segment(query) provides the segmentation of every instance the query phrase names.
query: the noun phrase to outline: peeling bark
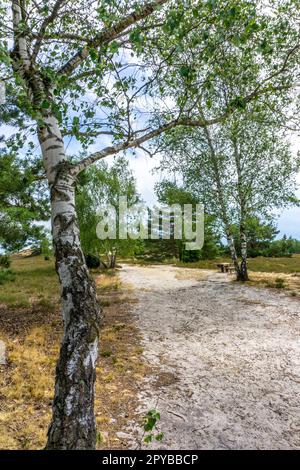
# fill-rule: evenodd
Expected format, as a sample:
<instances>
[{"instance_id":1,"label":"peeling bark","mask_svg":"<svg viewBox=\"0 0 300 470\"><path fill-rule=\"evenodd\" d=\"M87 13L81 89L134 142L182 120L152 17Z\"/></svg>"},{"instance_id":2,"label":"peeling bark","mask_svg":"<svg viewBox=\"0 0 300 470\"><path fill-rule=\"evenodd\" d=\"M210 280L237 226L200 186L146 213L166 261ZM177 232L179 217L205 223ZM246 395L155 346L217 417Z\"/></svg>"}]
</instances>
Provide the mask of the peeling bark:
<instances>
[{"instance_id":1,"label":"peeling bark","mask_svg":"<svg viewBox=\"0 0 300 470\"><path fill-rule=\"evenodd\" d=\"M45 168L51 193L52 230L57 272L61 286L62 315L64 324L64 332L58 361L56 369L56 379L52 421L49 428L46 449L95 449L96 437L96 427L94 415L94 397L95 369L98 352L98 345L99 327L101 316L94 283L88 271L80 244L79 230L75 208L75 177L66 161L63 143L57 121L54 116L49 116L44 119L46 124L39 131L39 137L42 150Z\"/></svg>"},{"instance_id":2,"label":"peeling bark","mask_svg":"<svg viewBox=\"0 0 300 470\"><path fill-rule=\"evenodd\" d=\"M247 263L247 237L242 227L240 231L241 243L241 257L242 259L240 267L240 271L239 280L245 282L249 280L248 274Z\"/></svg>"},{"instance_id":3,"label":"peeling bark","mask_svg":"<svg viewBox=\"0 0 300 470\"><path fill-rule=\"evenodd\" d=\"M238 197L240 209L240 218L239 229L241 248L241 262L238 275L237 280L244 282L249 280L247 269L247 238L245 229L246 209L246 205L245 194L242 188L244 187L243 174L242 166L241 161L241 157L236 137L233 133L232 140L234 152L234 157L236 166L237 174L237 181Z\"/></svg>"},{"instance_id":4,"label":"peeling bark","mask_svg":"<svg viewBox=\"0 0 300 470\"><path fill-rule=\"evenodd\" d=\"M229 248L231 256L232 261L235 268L237 280L240 280L240 267L236 250L233 236L231 235L229 231L228 231L226 235L227 235L227 241Z\"/></svg>"}]
</instances>

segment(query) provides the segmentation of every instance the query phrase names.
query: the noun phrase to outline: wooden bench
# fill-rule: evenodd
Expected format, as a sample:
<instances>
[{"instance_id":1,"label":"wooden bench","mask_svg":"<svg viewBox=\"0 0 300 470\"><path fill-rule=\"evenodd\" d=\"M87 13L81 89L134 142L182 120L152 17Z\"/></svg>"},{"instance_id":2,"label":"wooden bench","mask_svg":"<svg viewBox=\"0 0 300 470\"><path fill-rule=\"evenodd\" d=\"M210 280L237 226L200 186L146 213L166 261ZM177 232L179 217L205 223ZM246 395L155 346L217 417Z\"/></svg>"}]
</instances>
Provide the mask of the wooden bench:
<instances>
[{"instance_id":1,"label":"wooden bench","mask_svg":"<svg viewBox=\"0 0 300 470\"><path fill-rule=\"evenodd\" d=\"M230 273L230 274L235 271L235 266L229 263L218 263L216 266L219 268L221 273Z\"/></svg>"},{"instance_id":2,"label":"wooden bench","mask_svg":"<svg viewBox=\"0 0 300 470\"><path fill-rule=\"evenodd\" d=\"M216 266L221 269L219 270L223 273L229 272L228 271L230 264L231 263L218 263Z\"/></svg>"}]
</instances>

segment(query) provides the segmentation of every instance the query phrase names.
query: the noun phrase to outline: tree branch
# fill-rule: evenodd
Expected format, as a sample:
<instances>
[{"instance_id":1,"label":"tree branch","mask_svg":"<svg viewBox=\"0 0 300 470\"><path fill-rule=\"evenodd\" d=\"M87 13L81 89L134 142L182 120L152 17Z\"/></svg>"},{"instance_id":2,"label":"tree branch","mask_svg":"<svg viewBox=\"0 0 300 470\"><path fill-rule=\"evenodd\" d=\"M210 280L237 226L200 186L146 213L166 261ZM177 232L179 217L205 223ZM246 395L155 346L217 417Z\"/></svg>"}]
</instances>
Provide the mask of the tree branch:
<instances>
[{"instance_id":1,"label":"tree branch","mask_svg":"<svg viewBox=\"0 0 300 470\"><path fill-rule=\"evenodd\" d=\"M34 61L37 56L40 49L43 37L48 26L54 21L58 14L59 10L65 1L66 0L57 0L55 4L54 5L52 12L47 18L45 18L41 26L40 30L38 34L38 38L36 41L32 54L32 60Z\"/></svg>"},{"instance_id":2,"label":"tree branch","mask_svg":"<svg viewBox=\"0 0 300 470\"><path fill-rule=\"evenodd\" d=\"M116 24L111 27L106 29L93 39L89 41L87 45L80 50L64 65L57 71L60 74L70 75L80 64L89 54L89 47L96 48L111 41L116 38L124 31L130 26L147 17L151 14L161 5L165 4L169 0L154 0L153 2L147 3L143 6L142 6L138 12L133 12L121 20Z\"/></svg>"},{"instance_id":3,"label":"tree branch","mask_svg":"<svg viewBox=\"0 0 300 470\"><path fill-rule=\"evenodd\" d=\"M79 173L83 170L97 161L111 155L113 155L121 151L131 148L141 147L142 144L158 136L167 131L179 126L194 127L204 128L222 122L232 114L236 109L236 105L231 105L221 115L211 119L206 119L203 117L200 119L179 116L178 118L162 125L155 129L146 133L142 137L130 138L125 141L115 145L107 147L85 158L72 167L72 173L75 175ZM248 103L261 95L270 92L269 86L261 88L261 84L250 93L244 97L244 102ZM274 87L272 91L278 91L291 88L289 85L283 86ZM266 84L266 78L262 83ZM273 78L273 74L270 78Z\"/></svg>"},{"instance_id":4,"label":"tree branch","mask_svg":"<svg viewBox=\"0 0 300 470\"><path fill-rule=\"evenodd\" d=\"M225 113L220 117L208 120L195 120L188 118L183 118L174 120L168 123L164 124L140 137L124 141L124 142L111 146L105 148L98 152L96 152L88 157L85 158L80 162L72 167L72 173L77 174L89 166L97 161L106 157L117 153L124 150L131 148L141 147L143 143L152 139L173 128L178 126L199 127L203 127L207 125L211 125L219 122L225 118Z\"/></svg>"},{"instance_id":5,"label":"tree branch","mask_svg":"<svg viewBox=\"0 0 300 470\"><path fill-rule=\"evenodd\" d=\"M98 130L90 131L82 131L78 130L75 132L71 129L63 129L61 133L62 133L62 136L66 136L85 137L97 137L101 135L106 135L113 136L114 134L113 132L109 131L96 131Z\"/></svg>"},{"instance_id":6,"label":"tree branch","mask_svg":"<svg viewBox=\"0 0 300 470\"><path fill-rule=\"evenodd\" d=\"M22 23L22 12L19 0L13 0L12 3L13 30L14 38L14 45L13 49L11 53L11 57L16 59L14 63L15 72L20 69L22 76L25 71L29 69L30 65L30 59L28 53L27 43L23 33L19 25Z\"/></svg>"}]
</instances>

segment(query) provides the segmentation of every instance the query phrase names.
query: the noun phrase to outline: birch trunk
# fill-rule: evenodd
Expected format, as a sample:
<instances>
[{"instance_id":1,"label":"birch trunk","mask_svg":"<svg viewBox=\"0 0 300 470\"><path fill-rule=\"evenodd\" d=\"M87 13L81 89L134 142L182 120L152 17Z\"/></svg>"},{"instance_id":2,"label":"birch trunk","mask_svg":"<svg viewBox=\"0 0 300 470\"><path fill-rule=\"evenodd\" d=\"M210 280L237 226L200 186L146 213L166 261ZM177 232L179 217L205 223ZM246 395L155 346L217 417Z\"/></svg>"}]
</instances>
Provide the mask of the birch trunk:
<instances>
[{"instance_id":1,"label":"birch trunk","mask_svg":"<svg viewBox=\"0 0 300 470\"><path fill-rule=\"evenodd\" d=\"M234 240L231 229L229 221L228 213L226 203L226 197L224 193L220 171L218 155L216 154L212 139L208 127L204 125L204 130L207 140L211 155L211 159L213 167L214 178L216 183L217 189L217 196L220 209L220 214L224 225L227 241L230 251L232 261L235 268L236 274L236 279L241 281L241 268L236 251ZM204 118L201 108L199 110L203 118Z\"/></svg>"},{"instance_id":2,"label":"birch trunk","mask_svg":"<svg viewBox=\"0 0 300 470\"><path fill-rule=\"evenodd\" d=\"M240 280L241 270L240 272L240 267L234 241L233 236L229 233L227 233L227 241L230 251L232 261L235 268L237 281L238 280Z\"/></svg>"},{"instance_id":3,"label":"birch trunk","mask_svg":"<svg viewBox=\"0 0 300 470\"><path fill-rule=\"evenodd\" d=\"M237 281L245 282L249 280L248 274L247 263L247 240L245 235L242 231L241 236L241 262L240 264L237 255L233 237L231 235L227 235L227 242L230 250L231 258L235 268Z\"/></svg>"},{"instance_id":4,"label":"birch trunk","mask_svg":"<svg viewBox=\"0 0 300 470\"><path fill-rule=\"evenodd\" d=\"M241 259L242 257L240 268L240 279L238 280L245 282L249 280L248 274L247 263L247 238L243 229L242 229L240 233L241 241Z\"/></svg>"},{"instance_id":5,"label":"birch trunk","mask_svg":"<svg viewBox=\"0 0 300 470\"><path fill-rule=\"evenodd\" d=\"M64 325L64 332L56 372L55 391L52 420L49 428L46 449L95 449L96 437L96 428L94 414L94 398L95 368L98 352L98 331L100 320L100 311L96 295L95 285L89 274L80 244L79 231L75 208L75 175L70 171L70 167L66 161L62 137L56 119L52 116L45 118L45 126L39 130L39 137L51 195L52 231L57 273L61 284L61 294L62 314Z\"/></svg>"},{"instance_id":6,"label":"birch trunk","mask_svg":"<svg viewBox=\"0 0 300 470\"><path fill-rule=\"evenodd\" d=\"M239 149L238 143L235 134L232 135L232 140L234 152L234 156L236 167L237 175L237 179L238 197L240 209L240 222L239 226L241 249L241 262L240 266L239 273L237 280L244 282L249 280L248 276L247 267L247 239L245 231L246 205L245 193L245 189L243 173L241 161L241 155Z\"/></svg>"}]
</instances>

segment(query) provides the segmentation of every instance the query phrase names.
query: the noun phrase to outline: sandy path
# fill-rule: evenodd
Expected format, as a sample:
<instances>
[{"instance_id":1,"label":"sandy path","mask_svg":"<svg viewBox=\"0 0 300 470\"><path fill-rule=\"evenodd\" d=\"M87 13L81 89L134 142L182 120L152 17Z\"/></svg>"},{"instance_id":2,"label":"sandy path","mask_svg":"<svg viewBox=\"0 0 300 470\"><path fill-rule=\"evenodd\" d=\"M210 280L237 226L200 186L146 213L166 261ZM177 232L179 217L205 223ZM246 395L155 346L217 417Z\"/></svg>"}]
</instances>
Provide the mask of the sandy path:
<instances>
[{"instance_id":1,"label":"sandy path","mask_svg":"<svg viewBox=\"0 0 300 470\"><path fill-rule=\"evenodd\" d=\"M195 270L183 270L168 266L141 267L124 265L121 275L123 281L134 286L139 301L134 310L137 323L143 334L145 358L156 367L156 374L148 378L140 397L143 412L153 407L162 412L160 426L165 435L163 442L150 446L163 449L300 449L300 302L283 294L265 289L246 287L229 282L228 276Z\"/></svg>"}]
</instances>

